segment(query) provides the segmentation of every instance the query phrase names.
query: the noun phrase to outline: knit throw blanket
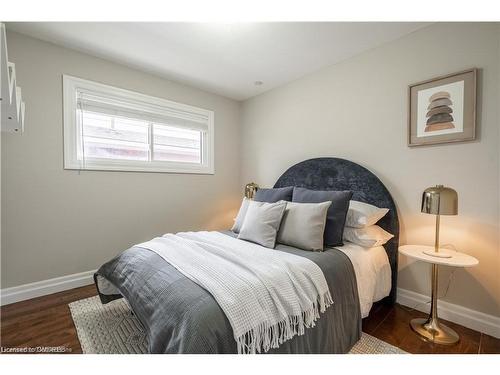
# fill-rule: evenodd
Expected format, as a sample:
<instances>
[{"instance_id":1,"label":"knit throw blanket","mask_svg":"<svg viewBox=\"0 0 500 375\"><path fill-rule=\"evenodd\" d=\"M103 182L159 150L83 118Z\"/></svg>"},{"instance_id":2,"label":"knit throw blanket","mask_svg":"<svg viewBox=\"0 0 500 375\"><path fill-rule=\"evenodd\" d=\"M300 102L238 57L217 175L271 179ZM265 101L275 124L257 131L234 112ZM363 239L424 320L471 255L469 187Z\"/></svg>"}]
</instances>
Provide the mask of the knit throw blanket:
<instances>
[{"instance_id":1,"label":"knit throw blanket","mask_svg":"<svg viewBox=\"0 0 500 375\"><path fill-rule=\"evenodd\" d=\"M218 232L187 232L175 234L168 234L135 246L154 251L183 274L212 294L231 324L239 353L248 353L265 352L298 335L304 334L305 328L313 327L322 312L333 303L325 278L320 268L313 262L306 258L267 248L248 242L236 239Z\"/></svg>"}]
</instances>

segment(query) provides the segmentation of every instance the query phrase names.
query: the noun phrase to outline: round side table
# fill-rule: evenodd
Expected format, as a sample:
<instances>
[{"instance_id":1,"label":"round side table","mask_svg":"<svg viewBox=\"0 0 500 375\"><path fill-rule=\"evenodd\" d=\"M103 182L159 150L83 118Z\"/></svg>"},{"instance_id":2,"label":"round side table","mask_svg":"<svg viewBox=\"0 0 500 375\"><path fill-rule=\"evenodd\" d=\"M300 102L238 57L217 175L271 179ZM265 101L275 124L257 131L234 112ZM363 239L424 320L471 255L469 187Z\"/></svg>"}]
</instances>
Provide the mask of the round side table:
<instances>
[{"instance_id":1,"label":"round side table","mask_svg":"<svg viewBox=\"0 0 500 375\"><path fill-rule=\"evenodd\" d=\"M437 310L438 270L438 265L443 265L455 267L472 267L479 263L477 259L466 254L439 247L439 256L429 255L434 252L434 247L430 246L416 245L406 245L398 248L400 253L415 259L432 264L432 282L431 305L431 310L428 318L420 318L412 319L410 323L411 327L423 340L438 344L450 345L458 342L459 336L454 330L439 322Z\"/></svg>"}]
</instances>

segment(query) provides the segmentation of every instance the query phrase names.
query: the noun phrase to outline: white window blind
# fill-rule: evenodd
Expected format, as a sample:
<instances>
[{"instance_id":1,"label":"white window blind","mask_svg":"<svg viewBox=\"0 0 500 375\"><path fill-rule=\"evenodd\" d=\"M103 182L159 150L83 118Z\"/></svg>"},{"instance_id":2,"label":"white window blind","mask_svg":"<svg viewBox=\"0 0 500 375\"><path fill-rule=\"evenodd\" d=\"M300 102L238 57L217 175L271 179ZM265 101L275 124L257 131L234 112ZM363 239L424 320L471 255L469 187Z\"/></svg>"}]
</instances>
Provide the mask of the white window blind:
<instances>
[{"instance_id":1,"label":"white window blind","mask_svg":"<svg viewBox=\"0 0 500 375\"><path fill-rule=\"evenodd\" d=\"M207 110L185 105L71 77L64 75L65 121L65 168L72 169L115 170L190 173L213 173L213 112Z\"/></svg>"}]
</instances>

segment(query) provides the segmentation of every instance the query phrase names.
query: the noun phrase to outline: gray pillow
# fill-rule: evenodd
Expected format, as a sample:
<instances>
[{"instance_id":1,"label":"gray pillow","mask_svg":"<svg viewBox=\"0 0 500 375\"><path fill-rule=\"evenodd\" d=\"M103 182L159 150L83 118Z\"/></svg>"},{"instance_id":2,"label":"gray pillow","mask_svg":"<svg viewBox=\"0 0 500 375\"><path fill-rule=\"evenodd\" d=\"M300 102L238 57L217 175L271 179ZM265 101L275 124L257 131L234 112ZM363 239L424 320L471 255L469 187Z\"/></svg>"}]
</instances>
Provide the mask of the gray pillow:
<instances>
[{"instance_id":1,"label":"gray pillow","mask_svg":"<svg viewBox=\"0 0 500 375\"><path fill-rule=\"evenodd\" d=\"M321 203L302 203L288 202L285 211L278 234L277 242L306 250L319 251L323 250L324 244L324 235L327 212L332 202L329 201Z\"/></svg>"},{"instance_id":2,"label":"gray pillow","mask_svg":"<svg viewBox=\"0 0 500 375\"><path fill-rule=\"evenodd\" d=\"M343 234L347 212L349 207L349 202L352 196L352 191L318 191L297 187L295 187L293 193L293 202L312 203L331 201L332 203L328 210L324 238L325 245L330 246L343 246Z\"/></svg>"},{"instance_id":3,"label":"gray pillow","mask_svg":"<svg viewBox=\"0 0 500 375\"><path fill-rule=\"evenodd\" d=\"M286 206L286 202L268 203L262 203L250 201L248 207L242 227L238 236L239 239L247 240L269 248L274 248L276 243L276 238Z\"/></svg>"},{"instance_id":4,"label":"gray pillow","mask_svg":"<svg viewBox=\"0 0 500 375\"><path fill-rule=\"evenodd\" d=\"M282 188L276 188L268 189L262 188L257 190L254 197L254 201L273 203L277 202L281 200L288 201L292 200L293 191L293 187L286 187Z\"/></svg>"},{"instance_id":5,"label":"gray pillow","mask_svg":"<svg viewBox=\"0 0 500 375\"><path fill-rule=\"evenodd\" d=\"M234 233L239 233L243 224L248 208L249 203L253 201L252 200L248 198L244 197L237 216L231 229ZM261 205L265 202L256 202Z\"/></svg>"}]
</instances>

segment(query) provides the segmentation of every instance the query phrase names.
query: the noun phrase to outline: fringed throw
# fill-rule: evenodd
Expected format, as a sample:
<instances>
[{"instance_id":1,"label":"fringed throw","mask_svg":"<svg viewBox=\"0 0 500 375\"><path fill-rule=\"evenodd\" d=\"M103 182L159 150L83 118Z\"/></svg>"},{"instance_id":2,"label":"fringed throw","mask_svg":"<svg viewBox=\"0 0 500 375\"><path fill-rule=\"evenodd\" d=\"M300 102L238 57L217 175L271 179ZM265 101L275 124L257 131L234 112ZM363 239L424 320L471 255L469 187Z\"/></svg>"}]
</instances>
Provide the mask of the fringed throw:
<instances>
[{"instance_id":1,"label":"fringed throw","mask_svg":"<svg viewBox=\"0 0 500 375\"><path fill-rule=\"evenodd\" d=\"M169 234L135 246L148 249L158 254L186 276L211 293L224 312L231 324L239 353L258 353L267 351L298 335L303 335L306 328L314 327L317 319L333 302L324 276L320 268L309 259L284 252L265 248L259 245L236 239L218 232L186 232L175 235Z\"/></svg>"}]
</instances>

